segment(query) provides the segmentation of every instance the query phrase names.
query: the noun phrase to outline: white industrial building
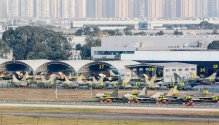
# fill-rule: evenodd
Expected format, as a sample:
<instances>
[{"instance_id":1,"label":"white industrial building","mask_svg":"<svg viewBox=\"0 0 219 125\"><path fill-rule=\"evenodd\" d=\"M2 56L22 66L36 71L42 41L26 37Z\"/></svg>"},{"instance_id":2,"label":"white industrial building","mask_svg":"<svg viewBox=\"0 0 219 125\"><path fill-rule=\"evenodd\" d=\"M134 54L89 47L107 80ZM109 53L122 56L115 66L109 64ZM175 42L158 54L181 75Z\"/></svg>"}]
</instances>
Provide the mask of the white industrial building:
<instances>
[{"instance_id":1,"label":"white industrial building","mask_svg":"<svg viewBox=\"0 0 219 125\"><path fill-rule=\"evenodd\" d=\"M152 77L156 75L158 79L162 79L164 83L173 82L183 82L178 79L177 80L174 74L178 74L181 77L187 79L192 78L192 77L197 75L197 65L195 64L183 63L173 62L169 62L167 63L144 63L133 65L129 65L125 67L131 71L131 72L130 78L133 79L140 78L144 78L144 75L142 74L146 74L150 77Z\"/></svg>"},{"instance_id":2,"label":"white industrial building","mask_svg":"<svg viewBox=\"0 0 219 125\"><path fill-rule=\"evenodd\" d=\"M188 61L186 62L210 62L210 61L214 62L218 62L219 60L219 51L135 51L134 54L122 54L121 56L121 60L127 60L144 61L151 61L155 62L162 61L167 61L184 62Z\"/></svg>"},{"instance_id":3,"label":"white industrial building","mask_svg":"<svg viewBox=\"0 0 219 125\"><path fill-rule=\"evenodd\" d=\"M112 37L103 37L101 40L101 46L99 47L92 47L91 50L91 56L95 59L105 58L106 59L114 59L122 54L126 54L131 55L129 54L134 54L135 51L192 51L206 51L207 49L208 44L215 40L219 40L219 36L155 36L116 36Z\"/></svg>"},{"instance_id":4,"label":"white industrial building","mask_svg":"<svg viewBox=\"0 0 219 125\"><path fill-rule=\"evenodd\" d=\"M130 25L135 27L137 30L139 21L137 20L87 20L85 21L73 21L72 24L73 22L73 27L76 28L81 28L87 26L96 26L103 30L119 29L123 29Z\"/></svg>"},{"instance_id":5,"label":"white industrial building","mask_svg":"<svg viewBox=\"0 0 219 125\"><path fill-rule=\"evenodd\" d=\"M158 66L163 68L163 81L166 82L180 82L177 78L177 81L174 76L174 73L178 74L180 77L184 77L186 79L192 78L193 76L197 76L197 65L192 64L180 63L148 63L148 65L153 65Z\"/></svg>"},{"instance_id":6,"label":"white industrial building","mask_svg":"<svg viewBox=\"0 0 219 125\"><path fill-rule=\"evenodd\" d=\"M147 63L165 63L176 62L193 64L197 65L197 74L200 76L205 77L209 76L215 72L219 72L219 61L218 54L219 56L219 51L135 51L134 54L122 54L121 56L121 60L132 60Z\"/></svg>"}]
</instances>

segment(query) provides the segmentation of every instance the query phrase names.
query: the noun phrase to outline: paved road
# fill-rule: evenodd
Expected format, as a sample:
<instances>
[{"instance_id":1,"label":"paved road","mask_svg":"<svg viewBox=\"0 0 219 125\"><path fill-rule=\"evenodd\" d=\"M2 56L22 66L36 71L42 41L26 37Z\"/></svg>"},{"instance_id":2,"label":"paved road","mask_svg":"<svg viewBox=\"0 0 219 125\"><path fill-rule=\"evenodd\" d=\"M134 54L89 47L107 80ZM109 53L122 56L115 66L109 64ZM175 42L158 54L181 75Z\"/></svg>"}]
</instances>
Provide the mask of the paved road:
<instances>
[{"instance_id":1,"label":"paved road","mask_svg":"<svg viewBox=\"0 0 219 125\"><path fill-rule=\"evenodd\" d=\"M79 113L81 114L75 113L31 113L23 112L15 113L17 112L12 112L10 113L3 113L3 115L23 116L37 117L41 117L58 118L66 118L83 119L97 119L114 120L164 120L173 121L171 120L178 121L201 121L205 122L209 121L213 122L214 121L219 122L219 118L217 117L197 117L179 116L173 116L155 115L148 115L130 114L121 114L103 113L98 114L94 113L87 113L89 114L83 113Z\"/></svg>"},{"instance_id":2,"label":"paved road","mask_svg":"<svg viewBox=\"0 0 219 125\"><path fill-rule=\"evenodd\" d=\"M163 107L147 107L129 106L104 106L86 105L64 105L46 104L16 104L0 103L0 108L1 106L12 107L28 107L45 108L64 108L81 109L110 109L131 110L146 110L163 111L188 111L205 112L219 112L219 108L191 108L187 107L185 108L181 108Z\"/></svg>"}]
</instances>

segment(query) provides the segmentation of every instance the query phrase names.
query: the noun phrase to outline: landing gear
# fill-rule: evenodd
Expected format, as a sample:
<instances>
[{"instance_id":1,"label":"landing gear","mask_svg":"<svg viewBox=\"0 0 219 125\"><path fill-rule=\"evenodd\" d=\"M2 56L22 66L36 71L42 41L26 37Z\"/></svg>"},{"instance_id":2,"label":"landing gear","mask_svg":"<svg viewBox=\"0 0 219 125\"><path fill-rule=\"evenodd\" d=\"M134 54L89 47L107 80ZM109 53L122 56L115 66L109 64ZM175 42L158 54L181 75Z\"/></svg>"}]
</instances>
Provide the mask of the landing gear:
<instances>
[{"instance_id":1,"label":"landing gear","mask_svg":"<svg viewBox=\"0 0 219 125\"><path fill-rule=\"evenodd\" d=\"M105 99L107 100L100 100L100 103L110 103L114 102L110 99Z\"/></svg>"},{"instance_id":2,"label":"landing gear","mask_svg":"<svg viewBox=\"0 0 219 125\"><path fill-rule=\"evenodd\" d=\"M129 103L127 104L132 104L139 103L139 101L137 100L131 100L127 102Z\"/></svg>"},{"instance_id":3,"label":"landing gear","mask_svg":"<svg viewBox=\"0 0 219 125\"><path fill-rule=\"evenodd\" d=\"M186 106L191 106L195 105L195 102L191 101L189 101L182 104Z\"/></svg>"},{"instance_id":4,"label":"landing gear","mask_svg":"<svg viewBox=\"0 0 219 125\"><path fill-rule=\"evenodd\" d=\"M164 100L162 101L157 101L156 104L169 104L169 101Z\"/></svg>"}]
</instances>

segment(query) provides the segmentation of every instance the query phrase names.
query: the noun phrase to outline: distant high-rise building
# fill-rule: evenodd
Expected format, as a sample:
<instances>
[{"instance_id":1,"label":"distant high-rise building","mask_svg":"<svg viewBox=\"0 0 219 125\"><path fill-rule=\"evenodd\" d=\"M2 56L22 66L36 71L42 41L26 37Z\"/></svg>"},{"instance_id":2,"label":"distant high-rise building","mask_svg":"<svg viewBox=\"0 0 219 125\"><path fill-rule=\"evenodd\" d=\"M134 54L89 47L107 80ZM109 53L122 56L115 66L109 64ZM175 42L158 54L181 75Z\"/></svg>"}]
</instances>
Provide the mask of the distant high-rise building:
<instances>
[{"instance_id":1,"label":"distant high-rise building","mask_svg":"<svg viewBox=\"0 0 219 125\"><path fill-rule=\"evenodd\" d=\"M7 0L7 15L9 18L14 17L19 17L19 0Z\"/></svg>"},{"instance_id":2,"label":"distant high-rise building","mask_svg":"<svg viewBox=\"0 0 219 125\"><path fill-rule=\"evenodd\" d=\"M129 18L133 18L136 17L135 14L135 7L136 9L135 4L136 0L128 0L128 16Z\"/></svg>"},{"instance_id":3,"label":"distant high-rise building","mask_svg":"<svg viewBox=\"0 0 219 125\"><path fill-rule=\"evenodd\" d=\"M61 18L75 18L75 12L76 14L75 9L76 9L75 4L76 1L74 0L59 0L58 3L58 12L59 12L58 17ZM57 8L53 8L53 9L57 9Z\"/></svg>"},{"instance_id":4,"label":"distant high-rise building","mask_svg":"<svg viewBox=\"0 0 219 125\"><path fill-rule=\"evenodd\" d=\"M7 17L14 18L18 17L29 18L33 17L44 18L50 18L54 19L59 18L138 18L145 17L149 19L158 18L172 18L170 19L179 18L202 18L215 17L219 17L219 0L0 0L0 17Z\"/></svg>"},{"instance_id":5,"label":"distant high-rise building","mask_svg":"<svg viewBox=\"0 0 219 125\"><path fill-rule=\"evenodd\" d=\"M34 9L33 7L34 7L33 3L34 5L33 0L20 0L19 7L19 16L24 17L33 17L33 13Z\"/></svg>"},{"instance_id":6,"label":"distant high-rise building","mask_svg":"<svg viewBox=\"0 0 219 125\"><path fill-rule=\"evenodd\" d=\"M182 12L181 6L182 8L181 4L181 0L176 0L176 16L177 18L181 18L181 13L182 15L181 10Z\"/></svg>"},{"instance_id":7,"label":"distant high-rise building","mask_svg":"<svg viewBox=\"0 0 219 125\"><path fill-rule=\"evenodd\" d=\"M76 0L76 11L75 9L76 13L76 18L86 18L86 0Z\"/></svg>"},{"instance_id":8,"label":"distant high-rise building","mask_svg":"<svg viewBox=\"0 0 219 125\"><path fill-rule=\"evenodd\" d=\"M181 0L181 17L184 18L191 18L195 17L195 0Z\"/></svg>"},{"instance_id":9,"label":"distant high-rise building","mask_svg":"<svg viewBox=\"0 0 219 125\"><path fill-rule=\"evenodd\" d=\"M148 0L134 0L134 17L147 17L148 15Z\"/></svg>"},{"instance_id":10,"label":"distant high-rise building","mask_svg":"<svg viewBox=\"0 0 219 125\"><path fill-rule=\"evenodd\" d=\"M208 16L211 17L219 17L219 0L209 0L208 3Z\"/></svg>"},{"instance_id":11,"label":"distant high-rise building","mask_svg":"<svg viewBox=\"0 0 219 125\"><path fill-rule=\"evenodd\" d=\"M91 18L95 18L96 16L95 12L96 14L96 0L86 0L86 13L87 13L86 17Z\"/></svg>"},{"instance_id":12,"label":"distant high-rise building","mask_svg":"<svg viewBox=\"0 0 219 125\"><path fill-rule=\"evenodd\" d=\"M96 10L95 14L97 18L101 18L103 14L102 15L103 9L103 0L96 0L96 9L94 10Z\"/></svg>"},{"instance_id":13,"label":"distant high-rise building","mask_svg":"<svg viewBox=\"0 0 219 125\"><path fill-rule=\"evenodd\" d=\"M0 19L2 17L3 18L7 17L7 0L0 0Z\"/></svg>"},{"instance_id":14,"label":"distant high-rise building","mask_svg":"<svg viewBox=\"0 0 219 125\"><path fill-rule=\"evenodd\" d=\"M176 15L177 11L176 6L177 8L176 4L176 0L165 0L165 18L176 18L177 16Z\"/></svg>"},{"instance_id":15,"label":"distant high-rise building","mask_svg":"<svg viewBox=\"0 0 219 125\"><path fill-rule=\"evenodd\" d=\"M102 14L104 18L110 18L115 17L115 0L103 0L103 10Z\"/></svg>"},{"instance_id":16,"label":"distant high-rise building","mask_svg":"<svg viewBox=\"0 0 219 125\"><path fill-rule=\"evenodd\" d=\"M50 17L53 18L60 18L60 14L61 16L59 9L60 11L60 0L50 0L50 8L49 6L50 10Z\"/></svg>"},{"instance_id":17,"label":"distant high-rise building","mask_svg":"<svg viewBox=\"0 0 219 125\"><path fill-rule=\"evenodd\" d=\"M36 0L36 4L35 2L36 6L35 10L36 9L35 11L36 13L36 17L43 18L50 18L51 17L50 14L50 0Z\"/></svg>"},{"instance_id":18,"label":"distant high-rise building","mask_svg":"<svg viewBox=\"0 0 219 125\"><path fill-rule=\"evenodd\" d=\"M164 16L164 11L165 13L164 8L164 4L165 6L164 0L148 0L148 11L149 9L148 14L148 18L163 18Z\"/></svg>"},{"instance_id":19,"label":"distant high-rise building","mask_svg":"<svg viewBox=\"0 0 219 125\"><path fill-rule=\"evenodd\" d=\"M128 18L129 17L128 12L128 0L115 0L115 17L118 18Z\"/></svg>"},{"instance_id":20,"label":"distant high-rise building","mask_svg":"<svg viewBox=\"0 0 219 125\"><path fill-rule=\"evenodd\" d=\"M208 0L195 0L195 17L203 18L208 16Z\"/></svg>"}]
</instances>

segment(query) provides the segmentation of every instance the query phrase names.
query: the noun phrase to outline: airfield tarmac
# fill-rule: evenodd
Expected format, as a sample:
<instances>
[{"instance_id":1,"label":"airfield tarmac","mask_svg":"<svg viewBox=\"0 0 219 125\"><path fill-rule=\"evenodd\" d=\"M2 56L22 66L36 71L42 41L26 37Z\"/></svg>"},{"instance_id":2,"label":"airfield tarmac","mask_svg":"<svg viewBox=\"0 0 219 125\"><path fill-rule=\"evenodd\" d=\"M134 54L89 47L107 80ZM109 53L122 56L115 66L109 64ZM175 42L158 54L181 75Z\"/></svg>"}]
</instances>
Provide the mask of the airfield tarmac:
<instances>
[{"instance_id":1,"label":"airfield tarmac","mask_svg":"<svg viewBox=\"0 0 219 125\"><path fill-rule=\"evenodd\" d=\"M201 108L173 108L151 107L145 107L115 106L101 106L79 105L64 105L34 104L0 104L0 108L4 108L5 107L14 109L7 112L2 113L2 115L18 116L37 117L40 115L40 117L55 118L65 118L80 119L84 119L117 120L158 120L173 121L171 120L177 121L206 122L210 121L213 122L219 122L219 109ZM34 112L34 110L25 111L25 108L39 108L39 112ZM60 109L69 109L69 111L67 112L59 110ZM21 109L23 107L24 111L18 109L16 113L16 108ZM50 110L48 109L56 109L56 111L52 110L51 111L53 112L49 112ZM71 112L71 110L75 110L73 109L78 110L75 112ZM46 112L44 109L44 111L40 108L46 108ZM117 112L115 111L120 111L122 112ZM85 111L88 110L88 112ZM82 110L81 112L79 111Z\"/></svg>"}]
</instances>

